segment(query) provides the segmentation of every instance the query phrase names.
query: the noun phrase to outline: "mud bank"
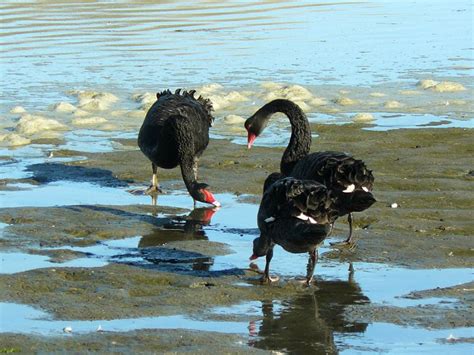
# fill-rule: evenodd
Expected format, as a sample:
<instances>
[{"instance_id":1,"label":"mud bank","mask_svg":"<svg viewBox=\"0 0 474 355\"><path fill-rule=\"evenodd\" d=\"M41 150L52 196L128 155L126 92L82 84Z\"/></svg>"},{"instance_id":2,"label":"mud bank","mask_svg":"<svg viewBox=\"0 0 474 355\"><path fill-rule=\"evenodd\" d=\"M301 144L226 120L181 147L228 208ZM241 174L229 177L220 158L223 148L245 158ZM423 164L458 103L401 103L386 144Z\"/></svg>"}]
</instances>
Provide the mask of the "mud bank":
<instances>
[{"instance_id":1,"label":"mud bank","mask_svg":"<svg viewBox=\"0 0 474 355\"><path fill-rule=\"evenodd\" d=\"M390 323L396 326L413 326L454 330L474 326L472 303L474 291L467 275L462 285L408 289L397 296L415 303L379 302L367 287L343 276L348 262L355 263L355 280L374 271L368 266L378 262L386 270L403 266L407 270L442 269L469 268L474 265L472 206L473 166L472 129L425 129L382 132L366 130L366 125L313 125L312 129L320 135L313 143L313 150L347 150L366 161L376 177L375 193L378 201L370 210L355 215L357 246L354 250L324 248L316 273L332 274L332 269L339 270L337 275L316 278L315 288L307 289L287 277L272 286L260 286L257 280L260 275L243 262L257 233L254 220L263 181L270 172L277 171L283 149L259 147L250 150L225 140L212 140L201 161L199 177L224 199L222 212L203 209L196 217L189 213L192 203L186 194L177 196L178 205L167 206L166 201L173 201L172 191L184 189L178 169L159 171L160 183L169 193L159 198L157 207L126 200L127 191L147 186L151 174L150 164L135 147L135 140L119 139L124 150L106 153L88 153L65 150L55 151L55 157L75 158L68 162L42 163L29 166L30 178L3 179L1 192L5 198L5 206L14 205L15 194L31 192L59 183L66 184L90 183L92 193L104 189L115 189L118 197L113 203L59 206L61 198L48 207L14 207L0 209L3 256L10 252L48 259L49 264L39 269L35 264L21 272L0 275L0 300L6 304L21 303L46 311L52 318L66 321L130 319L187 315L208 322L245 322L236 334L214 334L205 328L198 332L180 328L174 332L140 329L99 333L93 331L85 334L53 334L55 341L19 330L1 335L2 351L59 351L73 348L78 351L121 351L131 343L146 351L214 351L245 352L256 349L281 350L285 348L304 351L319 349L337 353L335 339L351 332L364 332L368 324ZM307 311L308 307L315 310L301 328L318 326L316 332L324 341L301 348L306 342L284 331ZM342 239L348 231L342 219L330 240ZM257 302L257 312L239 312L232 308ZM287 269L302 274L304 266L300 258ZM273 261L277 274L286 269L279 265L283 256L277 255ZM281 339L265 329L281 325ZM216 223L211 220L212 214L231 216ZM240 215L238 210L252 207L254 212ZM83 265L67 266L75 260L83 260ZM223 313L215 312L216 307L228 307ZM467 343L471 339L465 336L459 341ZM336 293L342 297L333 303Z\"/></svg>"},{"instance_id":2,"label":"mud bank","mask_svg":"<svg viewBox=\"0 0 474 355\"><path fill-rule=\"evenodd\" d=\"M413 267L464 267L472 265L474 252L469 244L469 239L474 233L471 211L474 195L472 191L474 159L472 144L472 129L440 129L402 130L380 132L364 130L364 125L347 125L341 126L313 125L312 130L320 135L313 143L312 152L320 149L346 151L365 160L374 173L376 180L375 191L378 202L368 211L356 214L355 225L360 236L357 251L348 253L335 251L331 257L349 259L353 261L385 262ZM224 140L212 140L200 162L200 180L209 184L214 192L231 192L241 201L258 203L264 179L270 173L278 170L283 148L254 147L252 151ZM88 158L71 163L34 165L32 179L4 180L1 187L6 188L14 182L40 183L54 181L55 176L64 176L65 180L73 181L79 177L86 181L107 185L138 187L147 186L151 173L150 164L138 149L106 153L79 153L71 151L57 151L56 156L80 155ZM165 190L184 189L179 169L166 170L159 169L159 180ZM38 221L52 219L49 225L54 224L54 219L63 212L59 210L44 211L44 216L36 216ZM135 218L128 218L121 226L124 236L135 228ZM84 223L68 227L79 229L75 233L87 233L87 229L93 228L87 216ZM11 224L9 213L14 211L2 210L1 222ZM40 215L41 211L18 211L19 216ZM76 218L69 219L65 216L60 224L66 227L69 221L74 225ZM135 147L135 140L120 140L121 144ZM38 223L33 227L39 231L49 228ZM21 223L8 228L26 228L27 224ZM339 228L345 228L343 219L335 225ZM135 210L131 216L142 218L141 213ZM44 244L49 239L44 232L41 237ZM83 207L77 216L92 209ZM337 235L345 234L345 230L338 229ZM96 220L99 224L103 217L99 214ZM103 172L97 176L86 172ZM109 232L116 233L112 223ZM419 250L424 250L423 257L419 257ZM51 170L58 170L61 174L54 174ZM391 208L392 203L396 203L398 208ZM66 231L62 235L71 235Z\"/></svg>"},{"instance_id":3,"label":"mud bank","mask_svg":"<svg viewBox=\"0 0 474 355\"><path fill-rule=\"evenodd\" d=\"M96 353L126 353L133 349L138 353L190 352L194 354L207 354L211 352L220 353L266 353L265 351L246 346L246 337L237 335L217 334L212 332L171 330L156 330L137 331L122 333L99 333L66 337L47 338L39 336L29 336L14 334L6 334L0 335L1 345L0 352L6 353L27 352L69 352L73 349L78 352Z\"/></svg>"}]
</instances>

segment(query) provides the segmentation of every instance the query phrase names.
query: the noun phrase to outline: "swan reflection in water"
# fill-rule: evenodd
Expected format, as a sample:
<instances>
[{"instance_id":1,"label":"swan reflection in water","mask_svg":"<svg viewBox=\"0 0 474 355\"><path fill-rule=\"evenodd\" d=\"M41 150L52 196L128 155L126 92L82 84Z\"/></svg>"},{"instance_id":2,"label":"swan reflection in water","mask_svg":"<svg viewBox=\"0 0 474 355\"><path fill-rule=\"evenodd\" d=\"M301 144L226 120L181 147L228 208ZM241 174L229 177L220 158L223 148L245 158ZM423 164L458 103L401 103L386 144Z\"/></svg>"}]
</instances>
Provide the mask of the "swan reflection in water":
<instances>
[{"instance_id":1,"label":"swan reflection in water","mask_svg":"<svg viewBox=\"0 0 474 355\"><path fill-rule=\"evenodd\" d=\"M334 332L349 333L362 333L367 329L368 323L356 323L348 322L344 317L344 310L346 306L354 304L367 303L371 301L362 292L358 284L353 281L352 270L347 281L335 280L328 281L322 280L317 280L317 289L311 289L306 293L287 301L268 300L262 302L263 319L259 321L253 321L249 323L250 345L257 348L271 350L278 350L293 353L333 354L338 353L334 338Z\"/></svg>"},{"instance_id":2,"label":"swan reflection in water","mask_svg":"<svg viewBox=\"0 0 474 355\"><path fill-rule=\"evenodd\" d=\"M196 252L181 250L171 247L167 247L166 244L177 241L208 240L203 227L209 225L212 217L218 208L195 208L188 216L171 218L168 223L164 223L162 227L155 229L152 233L142 236L139 242L138 247L141 256L147 261L158 266L163 269L171 271L208 271L213 263L213 258Z\"/></svg>"}]
</instances>

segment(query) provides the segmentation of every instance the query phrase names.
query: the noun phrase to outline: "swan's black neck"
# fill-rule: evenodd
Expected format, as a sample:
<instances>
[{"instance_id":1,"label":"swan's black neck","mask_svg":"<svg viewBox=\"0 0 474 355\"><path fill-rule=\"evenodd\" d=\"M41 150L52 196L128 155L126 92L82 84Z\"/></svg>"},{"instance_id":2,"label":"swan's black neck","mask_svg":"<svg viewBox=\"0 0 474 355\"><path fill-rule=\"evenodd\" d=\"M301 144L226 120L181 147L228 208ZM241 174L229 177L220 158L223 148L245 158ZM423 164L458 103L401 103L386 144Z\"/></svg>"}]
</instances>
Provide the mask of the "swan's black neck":
<instances>
[{"instance_id":1,"label":"swan's black neck","mask_svg":"<svg viewBox=\"0 0 474 355\"><path fill-rule=\"evenodd\" d=\"M292 132L290 141L282 157L280 168L281 172L286 175L289 175L296 163L310 152L311 144L311 131L308 119L304 113L298 105L289 100L281 99L276 99L265 105L256 112L254 116L256 120L261 127L265 127L266 123L274 113L281 112L287 116L291 124Z\"/></svg>"},{"instance_id":2,"label":"swan's black neck","mask_svg":"<svg viewBox=\"0 0 474 355\"><path fill-rule=\"evenodd\" d=\"M187 189L189 193L193 199L203 202L207 202L202 200L202 196L199 192L199 188L203 185L205 186L205 184L201 184L196 180L194 170L194 165L193 160L191 157L188 159L183 159L181 162L181 171L183 180Z\"/></svg>"}]
</instances>

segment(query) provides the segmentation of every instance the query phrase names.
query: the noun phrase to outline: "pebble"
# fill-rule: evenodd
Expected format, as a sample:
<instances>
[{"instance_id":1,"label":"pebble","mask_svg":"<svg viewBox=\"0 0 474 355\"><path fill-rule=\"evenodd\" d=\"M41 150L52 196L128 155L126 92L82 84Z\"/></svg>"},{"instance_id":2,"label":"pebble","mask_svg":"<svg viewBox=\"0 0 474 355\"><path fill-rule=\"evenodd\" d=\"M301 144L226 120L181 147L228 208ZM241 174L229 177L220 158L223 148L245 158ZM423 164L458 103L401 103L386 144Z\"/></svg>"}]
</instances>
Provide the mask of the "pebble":
<instances>
[{"instance_id":1,"label":"pebble","mask_svg":"<svg viewBox=\"0 0 474 355\"><path fill-rule=\"evenodd\" d=\"M63 332L68 333L72 333L72 327L70 326L66 326L68 327L63 328Z\"/></svg>"},{"instance_id":2,"label":"pebble","mask_svg":"<svg viewBox=\"0 0 474 355\"><path fill-rule=\"evenodd\" d=\"M396 209L394 208L398 208L398 204L396 203L392 203L390 206L390 207Z\"/></svg>"}]
</instances>

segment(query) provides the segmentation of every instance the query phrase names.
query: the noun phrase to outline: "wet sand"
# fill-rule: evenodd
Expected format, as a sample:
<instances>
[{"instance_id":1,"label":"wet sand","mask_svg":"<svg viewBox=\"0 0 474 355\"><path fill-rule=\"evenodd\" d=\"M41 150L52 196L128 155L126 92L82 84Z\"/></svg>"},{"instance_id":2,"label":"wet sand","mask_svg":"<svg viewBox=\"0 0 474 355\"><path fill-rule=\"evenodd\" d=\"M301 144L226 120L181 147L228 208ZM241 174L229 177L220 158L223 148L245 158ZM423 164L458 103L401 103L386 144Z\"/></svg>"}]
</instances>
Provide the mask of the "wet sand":
<instances>
[{"instance_id":1,"label":"wet sand","mask_svg":"<svg viewBox=\"0 0 474 355\"><path fill-rule=\"evenodd\" d=\"M101 267L63 267L62 262L89 257L82 249L71 250L71 246L81 248L128 237L149 235L159 240L149 245L159 245L165 236L155 234L179 214L188 213L189 209L161 206L159 197L157 206L127 204L70 206L1 208L0 222L5 223L1 249L49 256L58 266L0 275L0 300L36 306L60 320L101 320L185 314L204 316L210 320L245 321L259 320L260 316L206 314L210 307L235 305L244 302L272 300L296 300L302 297L308 302L314 298L324 307L321 292L327 292L327 281L317 276L316 287L307 289L291 279L269 286L260 286L257 281L258 275L253 269L238 268L216 271L148 267L125 258ZM323 262L379 263L386 268L432 269L471 268L474 264L472 209L474 198L473 185L474 151L472 144L472 130L459 128L445 129L396 130L385 132L362 130L366 125L313 125L312 130L320 135L314 141L312 150L346 150L363 159L374 172L377 203L369 210L355 215L357 246L354 250L332 249L322 255ZM219 351L238 352L257 351L256 347L273 350L271 338L259 335L268 342L251 341L242 334L220 334L214 337L212 332L180 330L155 332L151 330L76 334L72 337L54 335L55 342L34 334L15 333L0 334L1 350L42 351L121 351L135 343L141 351ZM341 301L337 316L358 325L377 322L442 329L474 326L472 307L474 291L471 283L432 290L417 290L406 296L412 299L446 298L455 301L455 307L444 307L439 304L406 307L363 302ZM62 164L43 163L33 167L33 178L3 180L1 186L4 191L16 190L12 183L48 184L61 179L73 182L92 182L101 186L132 189L147 186L151 171L150 164L136 148L106 153L86 153L63 150L55 152L55 156L83 156L88 159ZM256 147L249 151L244 146L233 144L226 140L212 140L201 161L199 175L216 193L230 193L239 202L258 204L263 181L270 172L277 171L283 148ZM167 252L181 251L177 258L189 258L205 264L210 257L232 253L225 242L210 241L193 232L166 244ZM159 170L160 182L165 190L184 189L178 170ZM341 240L348 231L345 221L339 220L331 241ZM321 316L330 335L339 328ZM258 231L242 229L239 233L251 240ZM341 297L354 287L349 280L340 291ZM332 341L325 343L325 350L335 353L337 348ZM135 141L122 139L119 143L130 148L135 148ZM457 341L470 342L473 338L465 337ZM399 208L392 208L391 203L397 203ZM269 318L265 316L262 327Z\"/></svg>"}]
</instances>

